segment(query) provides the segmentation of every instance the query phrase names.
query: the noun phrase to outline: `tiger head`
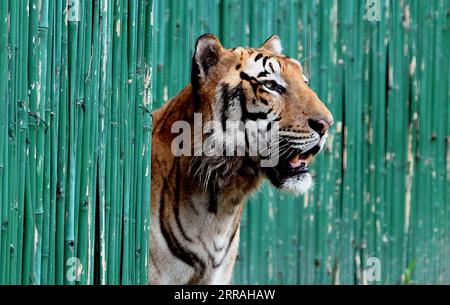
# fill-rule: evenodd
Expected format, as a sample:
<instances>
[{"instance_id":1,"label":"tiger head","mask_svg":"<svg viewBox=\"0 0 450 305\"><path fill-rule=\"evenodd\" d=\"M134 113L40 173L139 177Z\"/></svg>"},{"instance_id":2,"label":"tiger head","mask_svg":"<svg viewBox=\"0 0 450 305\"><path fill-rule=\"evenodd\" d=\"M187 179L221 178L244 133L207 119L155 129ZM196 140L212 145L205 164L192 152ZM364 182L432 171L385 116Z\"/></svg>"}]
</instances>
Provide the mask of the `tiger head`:
<instances>
[{"instance_id":1,"label":"tiger head","mask_svg":"<svg viewBox=\"0 0 450 305\"><path fill-rule=\"evenodd\" d=\"M245 122L252 121L265 123L257 126L264 126L266 133L276 124L278 135L275 143L271 143L267 149L271 150L271 154L278 153L278 161L271 166L261 167L263 153L253 158L259 166L259 172L268 178L275 187L297 193L305 193L312 185L312 178L307 167L316 155L321 151L325 143L329 128L333 123L333 118L330 112L310 87L299 62L281 54L282 50L280 39L276 36L272 36L259 48L246 48L240 47L232 49L224 48L218 38L210 34L205 34L197 40L193 61L192 76L192 85L196 96L195 100L200 101L204 119L212 119L224 122L228 120ZM251 138L247 133L237 142L247 147Z\"/></svg>"}]
</instances>

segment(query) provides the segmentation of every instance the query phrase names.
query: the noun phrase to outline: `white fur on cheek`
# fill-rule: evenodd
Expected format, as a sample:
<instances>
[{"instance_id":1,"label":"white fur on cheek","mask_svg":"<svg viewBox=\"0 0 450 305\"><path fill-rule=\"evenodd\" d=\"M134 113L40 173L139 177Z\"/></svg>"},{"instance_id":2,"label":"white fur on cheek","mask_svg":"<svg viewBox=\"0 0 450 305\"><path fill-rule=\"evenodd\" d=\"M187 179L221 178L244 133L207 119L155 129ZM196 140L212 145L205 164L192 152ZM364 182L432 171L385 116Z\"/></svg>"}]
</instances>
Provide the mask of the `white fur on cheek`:
<instances>
[{"instance_id":1,"label":"white fur on cheek","mask_svg":"<svg viewBox=\"0 0 450 305\"><path fill-rule=\"evenodd\" d=\"M323 149L326 142L328 138L328 131L321 139L319 143L320 148L320 152L319 150L320 153Z\"/></svg>"},{"instance_id":2,"label":"white fur on cheek","mask_svg":"<svg viewBox=\"0 0 450 305\"><path fill-rule=\"evenodd\" d=\"M297 176L289 178L285 180L281 188L286 191L293 193L294 195L298 195L306 193L313 185L313 181L311 176L312 175L308 173Z\"/></svg>"}]
</instances>

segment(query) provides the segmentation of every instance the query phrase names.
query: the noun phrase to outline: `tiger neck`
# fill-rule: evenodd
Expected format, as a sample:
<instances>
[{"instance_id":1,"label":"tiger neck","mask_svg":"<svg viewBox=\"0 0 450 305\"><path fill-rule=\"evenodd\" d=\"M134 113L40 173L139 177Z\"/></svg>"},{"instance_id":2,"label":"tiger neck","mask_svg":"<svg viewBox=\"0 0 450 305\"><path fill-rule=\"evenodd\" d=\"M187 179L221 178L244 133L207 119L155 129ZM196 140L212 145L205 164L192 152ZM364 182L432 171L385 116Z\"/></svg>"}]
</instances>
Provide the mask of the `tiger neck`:
<instances>
[{"instance_id":1,"label":"tiger neck","mask_svg":"<svg viewBox=\"0 0 450 305\"><path fill-rule=\"evenodd\" d=\"M227 210L233 210L234 207L243 203L248 195L256 189L262 179L262 174L258 164L248 156L219 156L207 157L204 153L200 156L194 156L189 159L189 168L188 172L189 178L193 180L199 190L204 194L208 195L208 211L216 214L221 207ZM202 129L208 120L217 119L217 115L223 120L223 115L215 113L216 111L211 103L200 102L201 97L197 94L195 89L192 89L192 104L195 112L201 112L203 120ZM193 140L191 149L194 151L194 147L195 140ZM193 126L193 120L190 125Z\"/></svg>"},{"instance_id":2,"label":"tiger neck","mask_svg":"<svg viewBox=\"0 0 450 305\"><path fill-rule=\"evenodd\" d=\"M208 198L208 208L210 212L217 213L218 209L222 207L227 210L244 202L247 196L258 187L262 179L262 175L258 165L248 157L242 157L236 156L230 157L226 156L222 157L208 157L203 155L201 156L185 156L181 157L182 166L181 170L190 184L187 191L197 195L206 195ZM197 112L204 112L208 113L212 111L209 103L200 103L192 85L188 85L181 92L162 108L161 113L165 113L164 117L159 117L155 124L155 129L160 130L161 136L168 138L172 141L178 134L172 133L171 127L175 121L187 121L194 131L194 114ZM194 152L194 141L192 141L191 152ZM203 117L208 117L208 115L203 115Z\"/></svg>"},{"instance_id":3,"label":"tiger neck","mask_svg":"<svg viewBox=\"0 0 450 305\"><path fill-rule=\"evenodd\" d=\"M262 174L258 165L248 157L240 157L236 156L230 157L208 157L204 155L200 156L186 156L180 157L182 165L181 170L186 173L187 178L190 182L189 188L189 192L199 195L200 194L207 195L209 199L209 208L211 212L216 212L219 207L224 205L228 205L232 206L243 202L248 195L257 188L262 179ZM190 84L160 110L154 118L154 129L160 138L169 139L169 144L178 134L171 131L173 123L180 121L184 121L189 123L193 132L194 130L194 114L197 112L204 112L208 113L212 111L208 103L203 103L199 106L198 98ZM191 152L194 153L194 140L191 143ZM209 115L203 115L205 119Z\"/></svg>"}]
</instances>

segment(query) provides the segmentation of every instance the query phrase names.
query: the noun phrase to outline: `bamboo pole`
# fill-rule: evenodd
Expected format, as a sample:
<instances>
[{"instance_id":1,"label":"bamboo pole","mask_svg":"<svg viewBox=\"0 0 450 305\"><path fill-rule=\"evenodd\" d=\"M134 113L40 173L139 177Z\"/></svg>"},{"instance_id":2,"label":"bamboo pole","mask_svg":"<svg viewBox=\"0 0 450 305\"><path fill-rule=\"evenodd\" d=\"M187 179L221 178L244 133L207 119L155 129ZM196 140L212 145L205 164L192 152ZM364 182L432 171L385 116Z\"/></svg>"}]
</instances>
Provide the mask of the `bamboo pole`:
<instances>
[{"instance_id":1,"label":"bamboo pole","mask_svg":"<svg viewBox=\"0 0 450 305\"><path fill-rule=\"evenodd\" d=\"M62 1L49 1L49 9L52 13L50 19L52 23L52 35L49 44L52 50L52 58L50 68L51 77L49 77L49 95L50 100L48 105L51 109L47 120L50 125L48 133L50 138L49 140L48 153L51 157L47 166L50 167L50 199L48 232L49 236L48 247L48 271L47 280L43 279L43 283L48 284L55 284L56 246L56 227L57 221L56 217L57 187L58 143L59 103L60 93L61 50L60 45L61 29L57 22L58 18L58 3Z\"/></svg>"},{"instance_id":2,"label":"bamboo pole","mask_svg":"<svg viewBox=\"0 0 450 305\"><path fill-rule=\"evenodd\" d=\"M99 136L97 132L93 132L94 136L92 137L89 158L90 174L91 178L90 185L89 209L88 213L89 229L88 249L89 259L88 267L87 271L89 276L88 284L95 283L94 275L96 270L95 265L96 254L95 250L96 246L96 236L97 219L96 215L97 211L97 195L95 190L97 190L97 180L98 156L97 149L99 141L98 140ZM92 78L91 84L91 102L92 104L91 117L87 119L92 121L91 130L98 131L99 95L100 73L100 5L100 1L96 0L94 4L93 21L94 19L92 39L92 56L93 58L91 66L88 73L90 78Z\"/></svg>"},{"instance_id":3,"label":"bamboo pole","mask_svg":"<svg viewBox=\"0 0 450 305\"><path fill-rule=\"evenodd\" d=\"M123 232L123 239L121 248L122 252L121 283L127 285L132 283L132 278L130 252L131 248L130 243L131 226L130 222L131 186L131 173L130 169L131 165L131 131L129 127L131 122L131 116L130 107L133 103L129 99L129 89L133 80L134 72L130 72L129 63L133 64L131 57L135 57L133 50L128 50L126 45L134 45L130 41L135 40L136 35L131 31L136 28L133 25L136 11L136 1L129 2L129 7L125 5L123 13L123 20L121 32L123 36L122 41L121 54L127 54L127 60L122 60L121 79L121 111L122 118L121 123L121 152L123 167Z\"/></svg>"},{"instance_id":4,"label":"bamboo pole","mask_svg":"<svg viewBox=\"0 0 450 305\"><path fill-rule=\"evenodd\" d=\"M93 203L91 200L91 183L92 176L91 171L94 161L90 153L91 145L96 134L83 132L83 130L92 130L92 120L91 116L92 108L92 100L91 96L92 86L92 78L91 69L93 69L90 59L92 56L92 28L93 24L87 21L93 19L93 6L87 4L84 11L79 12L84 14L81 24L81 31L85 33L85 42L83 50L83 64L78 65L82 68L78 80L83 88L79 90L85 93L79 97L80 103L82 100L81 110L79 120L79 134L82 145L79 151L81 157L79 166L80 172L80 183L78 199L79 207L78 233L77 240L78 240L77 257L82 267L80 278L77 283L84 285L89 283L90 279L90 271L92 267L92 263L90 260L89 249L89 240L91 236L92 224L90 214L92 212L91 207Z\"/></svg>"},{"instance_id":5,"label":"bamboo pole","mask_svg":"<svg viewBox=\"0 0 450 305\"><path fill-rule=\"evenodd\" d=\"M144 152L142 156L143 162L142 170L143 192L143 199L141 203L143 206L143 227L137 229L144 231L143 232L143 237L141 242L142 246L142 253L144 253L144 259L139 267L141 271L141 284L148 284L149 264L149 257L150 215L151 193L150 188L146 187L151 184L151 154L152 119L151 112L153 105L152 82L152 78L153 34L153 19L154 13L152 0L146 2L146 18L145 28L144 71L145 75L144 80L144 87L142 103L142 108L144 136L143 138L144 146Z\"/></svg>"},{"instance_id":6,"label":"bamboo pole","mask_svg":"<svg viewBox=\"0 0 450 305\"><path fill-rule=\"evenodd\" d=\"M11 118L10 129L12 132L12 138L9 155L8 162L11 167L11 172L9 184L9 190L10 190L8 203L9 207L8 223L10 228L17 228L17 230L13 229L9 230L8 235L8 242L10 249L5 265L6 281L13 283L21 283L17 278L18 273L17 269L18 265L16 252L18 247L16 234L19 229L19 203L18 199L19 195L18 181L19 183L18 162L19 157L18 154L19 149L18 146L19 134L18 123L18 103L16 103L18 95L18 78L16 61L18 57L18 39L17 35L18 27L18 2L10 3L10 54L15 56L10 57L9 63L11 67L11 77L8 83L9 107L9 117Z\"/></svg>"},{"instance_id":7,"label":"bamboo pole","mask_svg":"<svg viewBox=\"0 0 450 305\"><path fill-rule=\"evenodd\" d=\"M102 0L100 4L101 8L100 18L101 24L100 23L102 41L101 42L102 47L101 52L102 56L101 61L101 73L99 107L99 162L98 178L99 184L99 191L100 246L100 284L107 284L107 272L108 244L109 234L108 230L109 220L109 210L106 195L105 177L106 173L106 149L108 133L107 127L109 118L108 111L110 98L112 66L111 58L112 30L112 20L113 8L108 6L107 0Z\"/></svg>"},{"instance_id":8,"label":"bamboo pole","mask_svg":"<svg viewBox=\"0 0 450 305\"><path fill-rule=\"evenodd\" d=\"M0 284L6 284L8 275L6 269L6 265L8 261L8 254L7 250L8 240L8 234L10 229L8 219L9 186L8 185L9 169L7 165L9 157L9 131L10 107L8 99L8 81L4 81L0 83L0 101L1 109L4 109L4 114L0 119L0 128L1 132L0 137L0 207L0 266L4 266L0 275ZM7 79L8 68L8 32L9 28L7 16L8 16L8 7L9 3L7 1L3 1L0 5L0 29L1 33L0 38L0 68L2 79Z\"/></svg>"},{"instance_id":9,"label":"bamboo pole","mask_svg":"<svg viewBox=\"0 0 450 305\"><path fill-rule=\"evenodd\" d=\"M46 0L38 3L39 25L38 33L40 46L39 51L39 83L40 89L38 92L38 99L40 102L40 107L39 111L41 118L38 137L38 144L41 151L40 158L37 165L38 171L42 171L42 180L37 179L37 196L41 198L38 202L36 212L38 241L41 242L40 249L36 251L35 258L40 264L35 265L34 275L36 283L48 283L48 277L49 238L50 202L50 143L51 139L48 131L51 109L50 104L51 100L49 96L51 61L52 50L49 37L49 32L51 32L52 14L49 10L49 1Z\"/></svg>"},{"instance_id":10,"label":"bamboo pole","mask_svg":"<svg viewBox=\"0 0 450 305\"><path fill-rule=\"evenodd\" d=\"M137 52L136 48L138 35L138 24L137 19L139 2L135 0L130 1L128 13L128 45L134 46L128 50L127 100L128 108L128 120L127 124L131 127L131 134L126 139L125 148L128 148L127 154L130 160L125 167L125 176L128 186L124 186L124 190L129 192L124 199L129 201L124 203L124 218L123 263L124 261L122 272L124 275L124 280L125 284L136 284L136 273L131 271L136 269L136 264L134 259L135 239L135 213L136 205L135 196L136 194L134 186L137 182L134 175L136 166L136 161L134 157L136 150L136 140L135 119L134 114L138 108L134 102L136 87L136 62Z\"/></svg>"},{"instance_id":11,"label":"bamboo pole","mask_svg":"<svg viewBox=\"0 0 450 305\"><path fill-rule=\"evenodd\" d=\"M57 196L56 211L57 215L56 228L56 284L61 285L65 283L64 235L67 194L68 150L68 130L67 126L68 118L68 89L67 85L68 77L68 32L66 20L67 16L67 3L60 1L57 6L57 22L61 31L61 68L60 83L59 118L58 161L57 167L58 171Z\"/></svg>"},{"instance_id":12,"label":"bamboo pole","mask_svg":"<svg viewBox=\"0 0 450 305\"><path fill-rule=\"evenodd\" d=\"M29 101L27 92L28 90L28 76L27 65L17 65L18 81L18 98L20 105L20 109L18 114L19 126L19 169L19 191L18 208L19 212L18 219L18 231L15 236L17 245L17 273L16 277L18 283L30 283L31 279L30 277L32 250L33 218L31 191L31 185L29 169L30 164L29 155L29 140L27 136L29 128L28 123L28 113ZM19 3L19 21L18 28L20 34L18 38L18 63L23 62L28 62L28 57L29 15L24 13L29 10L29 1L24 1ZM24 195L28 192L28 196Z\"/></svg>"}]
</instances>

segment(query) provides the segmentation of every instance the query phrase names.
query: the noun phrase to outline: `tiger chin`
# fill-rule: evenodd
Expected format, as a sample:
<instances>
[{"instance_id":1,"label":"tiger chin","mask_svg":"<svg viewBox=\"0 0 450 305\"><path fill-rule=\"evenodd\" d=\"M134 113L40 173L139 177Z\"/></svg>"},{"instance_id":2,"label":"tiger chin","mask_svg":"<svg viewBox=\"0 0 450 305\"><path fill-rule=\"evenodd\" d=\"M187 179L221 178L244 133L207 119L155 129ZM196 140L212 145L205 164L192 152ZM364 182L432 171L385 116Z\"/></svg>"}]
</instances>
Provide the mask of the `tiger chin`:
<instances>
[{"instance_id":1,"label":"tiger chin","mask_svg":"<svg viewBox=\"0 0 450 305\"><path fill-rule=\"evenodd\" d=\"M308 192L314 182L309 171L309 165L324 146L329 128L333 123L333 116L310 87L299 62L283 55L280 39L273 35L259 48L224 48L218 38L206 33L197 40L192 62L191 81L178 95L153 113L150 240L149 263L149 283L154 284L229 284L238 252L241 217L246 200L266 178L276 187L296 194ZM241 129L231 137L239 154L210 155L196 149L200 143L228 138L228 122L242 122L250 126L257 125L257 133L275 132L277 136L266 148L249 153L254 140L251 133ZM179 147L177 123L194 131L206 128L206 122L218 122L215 129L204 132L198 138L194 135L187 137L183 147ZM276 162L267 163L267 150L276 155ZM226 145L215 149L224 150L230 148Z\"/></svg>"}]
</instances>

